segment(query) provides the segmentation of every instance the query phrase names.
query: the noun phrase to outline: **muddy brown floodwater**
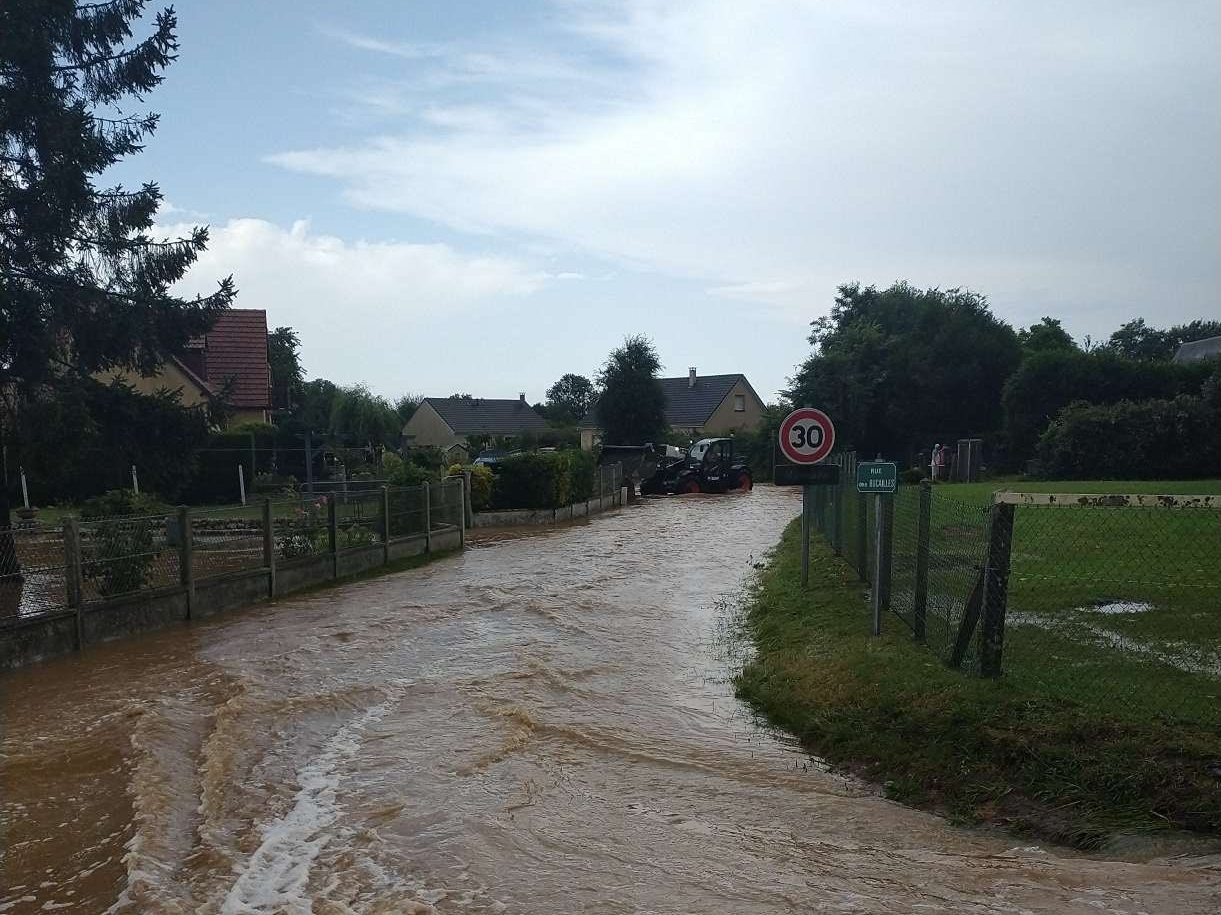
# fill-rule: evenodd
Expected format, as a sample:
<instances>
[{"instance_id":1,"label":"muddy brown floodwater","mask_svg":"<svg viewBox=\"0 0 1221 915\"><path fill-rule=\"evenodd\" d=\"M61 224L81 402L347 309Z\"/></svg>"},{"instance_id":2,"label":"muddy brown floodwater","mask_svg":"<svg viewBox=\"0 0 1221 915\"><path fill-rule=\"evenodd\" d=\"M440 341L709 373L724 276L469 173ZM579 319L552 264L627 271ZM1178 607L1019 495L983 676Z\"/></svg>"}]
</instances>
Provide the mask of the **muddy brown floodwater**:
<instances>
[{"instance_id":1,"label":"muddy brown floodwater","mask_svg":"<svg viewBox=\"0 0 1221 915\"><path fill-rule=\"evenodd\" d=\"M0 913L241 913L626 912L1216 913L1221 901L1221 871L1215 858L1126 863L1057 854L999 836L962 830L821 770L785 739L755 725L730 688L735 650L730 599L799 509L793 492L761 488L749 495L657 499L563 530L486 537L465 554L412 570L126 641L0 677L4 726L0 774L3 850Z\"/></svg>"}]
</instances>

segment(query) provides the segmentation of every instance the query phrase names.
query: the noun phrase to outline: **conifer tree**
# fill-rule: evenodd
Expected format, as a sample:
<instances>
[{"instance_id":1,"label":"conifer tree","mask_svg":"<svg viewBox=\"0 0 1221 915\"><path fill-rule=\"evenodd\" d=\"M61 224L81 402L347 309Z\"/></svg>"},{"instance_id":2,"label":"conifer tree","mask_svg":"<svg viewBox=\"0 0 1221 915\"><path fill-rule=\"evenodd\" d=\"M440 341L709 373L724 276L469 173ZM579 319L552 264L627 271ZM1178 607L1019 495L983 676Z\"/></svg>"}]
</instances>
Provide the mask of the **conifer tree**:
<instances>
[{"instance_id":1,"label":"conifer tree","mask_svg":"<svg viewBox=\"0 0 1221 915\"><path fill-rule=\"evenodd\" d=\"M154 182L134 189L97 186L105 170L141 150L158 125L158 114L138 110L177 53L176 16L171 7L156 14L149 37L133 39L133 26L140 23L145 0L82 3L75 0L5 0L0 5L0 393L0 432L11 427L12 410L28 392L70 386L105 370L118 368L150 373L194 337L207 331L236 294L231 279L223 279L211 295L185 299L169 292L207 245L207 228L195 228L188 238L162 239L151 234L162 195ZM0 572L16 571L10 534L0 538ZM8 488L0 485L0 529L8 532Z\"/></svg>"}]
</instances>

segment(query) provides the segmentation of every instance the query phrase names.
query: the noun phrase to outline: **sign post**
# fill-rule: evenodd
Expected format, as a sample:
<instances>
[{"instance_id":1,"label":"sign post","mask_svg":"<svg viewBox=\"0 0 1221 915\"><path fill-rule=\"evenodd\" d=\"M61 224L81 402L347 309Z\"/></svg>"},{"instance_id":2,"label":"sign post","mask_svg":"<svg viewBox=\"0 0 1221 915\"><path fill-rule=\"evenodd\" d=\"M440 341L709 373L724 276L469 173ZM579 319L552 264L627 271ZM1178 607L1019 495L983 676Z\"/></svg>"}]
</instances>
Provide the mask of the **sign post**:
<instances>
[{"instance_id":1,"label":"sign post","mask_svg":"<svg viewBox=\"0 0 1221 915\"><path fill-rule=\"evenodd\" d=\"M880 636L881 622L881 583L885 553L885 528L883 496L893 495L897 491L898 474L895 462L874 461L857 464L856 485L859 494L874 494L875 535L874 577L871 588L872 634Z\"/></svg>"},{"instance_id":2,"label":"sign post","mask_svg":"<svg viewBox=\"0 0 1221 915\"><path fill-rule=\"evenodd\" d=\"M835 431L832 421L823 411L810 407L801 407L789 413L780 424L778 442L781 452L789 463L775 465L774 482L778 485L799 485L803 487L802 510L802 563L801 584L803 589L808 588L810 535L812 524L812 487L816 485L834 485L839 479L839 468L834 465L819 465L834 449Z\"/></svg>"}]
</instances>

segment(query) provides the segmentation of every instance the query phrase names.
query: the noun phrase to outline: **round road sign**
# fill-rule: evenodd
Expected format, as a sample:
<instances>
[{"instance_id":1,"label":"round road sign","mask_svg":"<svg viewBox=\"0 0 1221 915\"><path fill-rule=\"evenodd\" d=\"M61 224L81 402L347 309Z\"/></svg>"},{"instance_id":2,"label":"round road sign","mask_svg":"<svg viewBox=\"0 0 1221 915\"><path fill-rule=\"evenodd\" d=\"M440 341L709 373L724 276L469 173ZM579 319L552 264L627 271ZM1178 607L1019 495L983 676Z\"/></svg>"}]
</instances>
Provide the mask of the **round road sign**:
<instances>
[{"instance_id":1,"label":"round road sign","mask_svg":"<svg viewBox=\"0 0 1221 915\"><path fill-rule=\"evenodd\" d=\"M779 442L782 453L793 463L805 465L818 463L831 452L835 441L835 430L831 420L823 411L810 407L801 407L788 414L779 426Z\"/></svg>"}]
</instances>

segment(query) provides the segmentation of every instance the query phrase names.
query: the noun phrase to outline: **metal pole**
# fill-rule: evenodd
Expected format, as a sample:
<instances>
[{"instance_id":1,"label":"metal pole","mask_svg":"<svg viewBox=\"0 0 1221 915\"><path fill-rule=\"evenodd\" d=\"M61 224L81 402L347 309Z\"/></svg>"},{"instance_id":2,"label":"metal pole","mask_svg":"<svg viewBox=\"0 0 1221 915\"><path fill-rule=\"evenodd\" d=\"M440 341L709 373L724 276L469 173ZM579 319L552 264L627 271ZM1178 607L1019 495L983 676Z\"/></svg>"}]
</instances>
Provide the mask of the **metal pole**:
<instances>
[{"instance_id":1,"label":"metal pole","mask_svg":"<svg viewBox=\"0 0 1221 915\"><path fill-rule=\"evenodd\" d=\"M390 560L390 540L391 532L389 487L384 485L381 489L381 530L383 546L383 564L388 564Z\"/></svg>"},{"instance_id":2,"label":"metal pole","mask_svg":"<svg viewBox=\"0 0 1221 915\"><path fill-rule=\"evenodd\" d=\"M139 495L139 485L136 464L131 464L131 478L133 491L135 495Z\"/></svg>"},{"instance_id":3,"label":"metal pole","mask_svg":"<svg viewBox=\"0 0 1221 915\"><path fill-rule=\"evenodd\" d=\"M802 504L801 585L803 589L808 589L811 516L812 487L806 484L802 489Z\"/></svg>"},{"instance_id":4,"label":"metal pole","mask_svg":"<svg viewBox=\"0 0 1221 915\"><path fill-rule=\"evenodd\" d=\"M247 504L245 483L244 474L244 469L243 465L239 463L238 467L239 489L241 505L245 506Z\"/></svg>"},{"instance_id":5,"label":"metal pole","mask_svg":"<svg viewBox=\"0 0 1221 915\"><path fill-rule=\"evenodd\" d=\"M874 500L875 520L875 547L874 578L871 590L872 620L872 634L876 636L880 635L881 625L881 583L883 563L884 535L884 522L882 502L882 495L877 495Z\"/></svg>"}]
</instances>

